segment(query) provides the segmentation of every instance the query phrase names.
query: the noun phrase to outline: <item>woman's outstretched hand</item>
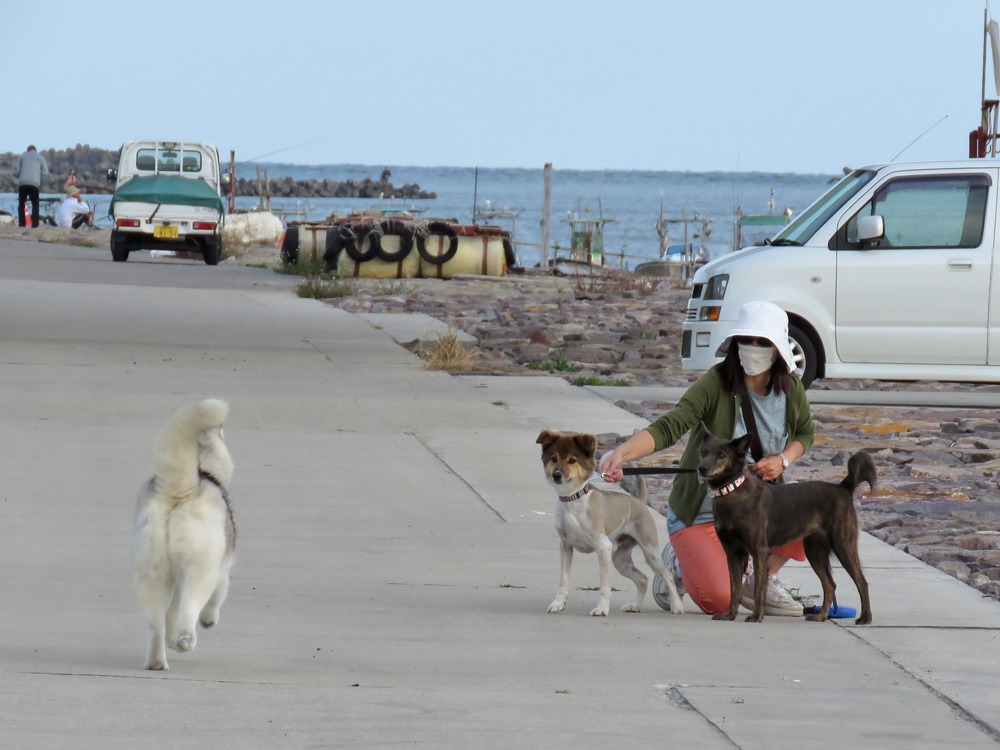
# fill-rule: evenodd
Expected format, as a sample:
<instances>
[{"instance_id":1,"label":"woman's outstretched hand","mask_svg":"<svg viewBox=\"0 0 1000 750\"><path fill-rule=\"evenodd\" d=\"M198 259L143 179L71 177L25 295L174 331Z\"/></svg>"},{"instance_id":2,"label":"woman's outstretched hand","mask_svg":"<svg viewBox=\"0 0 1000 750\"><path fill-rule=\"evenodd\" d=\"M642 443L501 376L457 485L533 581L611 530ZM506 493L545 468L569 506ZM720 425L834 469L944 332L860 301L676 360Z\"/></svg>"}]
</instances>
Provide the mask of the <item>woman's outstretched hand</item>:
<instances>
[{"instance_id":1,"label":"woman's outstretched hand","mask_svg":"<svg viewBox=\"0 0 1000 750\"><path fill-rule=\"evenodd\" d=\"M623 478L622 466L622 462L619 450L617 448L603 455L599 463L599 470L606 481L617 483Z\"/></svg>"}]
</instances>

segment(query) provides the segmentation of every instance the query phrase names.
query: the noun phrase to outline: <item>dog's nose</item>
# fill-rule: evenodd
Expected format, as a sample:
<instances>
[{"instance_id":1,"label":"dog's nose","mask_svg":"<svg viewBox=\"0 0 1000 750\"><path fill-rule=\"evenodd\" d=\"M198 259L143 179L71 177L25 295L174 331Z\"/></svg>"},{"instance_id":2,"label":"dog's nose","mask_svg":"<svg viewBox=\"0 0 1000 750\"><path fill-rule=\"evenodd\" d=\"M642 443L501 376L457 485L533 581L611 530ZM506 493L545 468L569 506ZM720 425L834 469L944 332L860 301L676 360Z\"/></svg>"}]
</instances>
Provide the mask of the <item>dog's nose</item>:
<instances>
[{"instance_id":1,"label":"dog's nose","mask_svg":"<svg viewBox=\"0 0 1000 750\"><path fill-rule=\"evenodd\" d=\"M555 470L552 475L553 480L558 483L561 483L563 478L563 473L559 470Z\"/></svg>"}]
</instances>

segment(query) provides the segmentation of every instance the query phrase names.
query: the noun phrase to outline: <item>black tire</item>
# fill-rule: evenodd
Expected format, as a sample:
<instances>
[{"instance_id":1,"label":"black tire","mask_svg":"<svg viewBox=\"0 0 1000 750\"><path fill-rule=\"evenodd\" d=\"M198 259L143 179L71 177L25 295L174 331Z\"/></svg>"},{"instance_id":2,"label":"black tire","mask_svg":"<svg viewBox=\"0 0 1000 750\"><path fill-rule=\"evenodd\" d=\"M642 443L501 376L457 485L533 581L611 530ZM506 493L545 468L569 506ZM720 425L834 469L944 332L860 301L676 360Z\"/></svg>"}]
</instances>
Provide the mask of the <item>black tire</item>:
<instances>
[{"instance_id":1,"label":"black tire","mask_svg":"<svg viewBox=\"0 0 1000 750\"><path fill-rule=\"evenodd\" d=\"M419 233L416 236L417 248L421 258L432 264L441 265L451 260L457 254L458 246L458 239L456 231L447 222L431 222L426 226L430 235L442 235L450 237L450 241L448 249L442 256L434 256L428 253L426 246L426 236Z\"/></svg>"},{"instance_id":2,"label":"black tire","mask_svg":"<svg viewBox=\"0 0 1000 750\"><path fill-rule=\"evenodd\" d=\"M121 235L117 232L112 232L111 241L110 245L112 256L114 262L126 262L129 256L130 248L127 238Z\"/></svg>"},{"instance_id":3,"label":"black tire","mask_svg":"<svg viewBox=\"0 0 1000 750\"><path fill-rule=\"evenodd\" d=\"M340 235L340 227L336 226L332 226L327 231L325 237L325 249L323 257L324 265L324 272L329 273L336 271L339 261L339 257L344 245L343 240Z\"/></svg>"},{"instance_id":4,"label":"black tire","mask_svg":"<svg viewBox=\"0 0 1000 750\"><path fill-rule=\"evenodd\" d=\"M353 260L357 263L365 262L371 260L376 257L373 243L370 242L368 250L364 251L360 249L363 243L364 238L370 228L362 224L358 225L353 225L345 224L341 226L339 233L343 244L343 251Z\"/></svg>"},{"instance_id":5,"label":"black tire","mask_svg":"<svg viewBox=\"0 0 1000 750\"><path fill-rule=\"evenodd\" d=\"M514 250L513 245L508 233L504 233L502 241L505 257L506 264L508 268L516 266L517 262L517 258Z\"/></svg>"},{"instance_id":6,"label":"black tire","mask_svg":"<svg viewBox=\"0 0 1000 750\"><path fill-rule=\"evenodd\" d=\"M796 371L804 387L808 388L816 378L819 363L815 345L810 337L795 325L789 325L789 338L796 367Z\"/></svg>"},{"instance_id":7,"label":"black tire","mask_svg":"<svg viewBox=\"0 0 1000 750\"><path fill-rule=\"evenodd\" d=\"M368 235L374 247L375 255L383 261L392 262L397 262L406 258L412 250L414 233L413 228L399 221L383 221ZM399 239L399 249L394 252L386 251L380 241L385 234L397 235Z\"/></svg>"},{"instance_id":8,"label":"black tire","mask_svg":"<svg viewBox=\"0 0 1000 750\"><path fill-rule=\"evenodd\" d=\"M206 265L215 266L219 263L221 256L221 239L218 237L211 237L204 240L203 249L203 259Z\"/></svg>"},{"instance_id":9,"label":"black tire","mask_svg":"<svg viewBox=\"0 0 1000 750\"><path fill-rule=\"evenodd\" d=\"M280 256L283 262L287 264L294 264L298 262L299 231L297 226L289 226L286 230L283 236L280 249Z\"/></svg>"}]
</instances>

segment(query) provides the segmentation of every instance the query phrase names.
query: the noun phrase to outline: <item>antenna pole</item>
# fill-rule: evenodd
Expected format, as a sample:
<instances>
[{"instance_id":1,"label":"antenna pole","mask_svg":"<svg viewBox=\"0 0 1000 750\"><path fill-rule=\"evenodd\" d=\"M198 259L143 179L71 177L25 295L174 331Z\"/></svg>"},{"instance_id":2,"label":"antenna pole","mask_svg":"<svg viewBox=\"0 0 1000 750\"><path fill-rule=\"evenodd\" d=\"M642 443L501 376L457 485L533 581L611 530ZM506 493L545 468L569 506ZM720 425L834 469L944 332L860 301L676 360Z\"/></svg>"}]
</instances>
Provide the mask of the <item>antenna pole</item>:
<instances>
[{"instance_id":1,"label":"antenna pole","mask_svg":"<svg viewBox=\"0 0 1000 750\"><path fill-rule=\"evenodd\" d=\"M987 63L987 47L988 25L988 8L984 8L983 44L982 82L981 97L981 117L984 121L986 117L985 104L986 71ZM984 130L987 123L983 121Z\"/></svg>"},{"instance_id":2,"label":"antenna pole","mask_svg":"<svg viewBox=\"0 0 1000 750\"><path fill-rule=\"evenodd\" d=\"M478 192L478 166L475 167L474 192L474 197L472 215L473 219L473 223L475 223L475 218L477 214L477 210L478 200L477 196Z\"/></svg>"},{"instance_id":3,"label":"antenna pole","mask_svg":"<svg viewBox=\"0 0 1000 750\"><path fill-rule=\"evenodd\" d=\"M544 270L549 270L548 257L550 223L551 203L551 189L552 163L545 163L543 169L543 199L541 225L541 233L542 245L540 249L540 267Z\"/></svg>"}]
</instances>

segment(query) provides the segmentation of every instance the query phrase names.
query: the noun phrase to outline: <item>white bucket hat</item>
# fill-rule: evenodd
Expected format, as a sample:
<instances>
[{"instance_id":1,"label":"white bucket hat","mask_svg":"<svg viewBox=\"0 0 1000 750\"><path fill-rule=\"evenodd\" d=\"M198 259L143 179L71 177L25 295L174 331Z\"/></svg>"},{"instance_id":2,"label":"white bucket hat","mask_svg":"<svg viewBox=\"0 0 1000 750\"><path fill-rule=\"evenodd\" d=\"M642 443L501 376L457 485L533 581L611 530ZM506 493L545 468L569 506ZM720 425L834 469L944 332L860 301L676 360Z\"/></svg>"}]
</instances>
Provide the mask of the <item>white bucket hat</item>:
<instances>
[{"instance_id":1,"label":"white bucket hat","mask_svg":"<svg viewBox=\"0 0 1000 750\"><path fill-rule=\"evenodd\" d=\"M768 339L775 347L787 366L789 372L793 372L796 368L788 336L788 316L781 308L771 302L761 301L750 301L741 308L735 326L727 332L717 352L717 356L725 356L729 351L731 340L735 337L756 337Z\"/></svg>"}]
</instances>

